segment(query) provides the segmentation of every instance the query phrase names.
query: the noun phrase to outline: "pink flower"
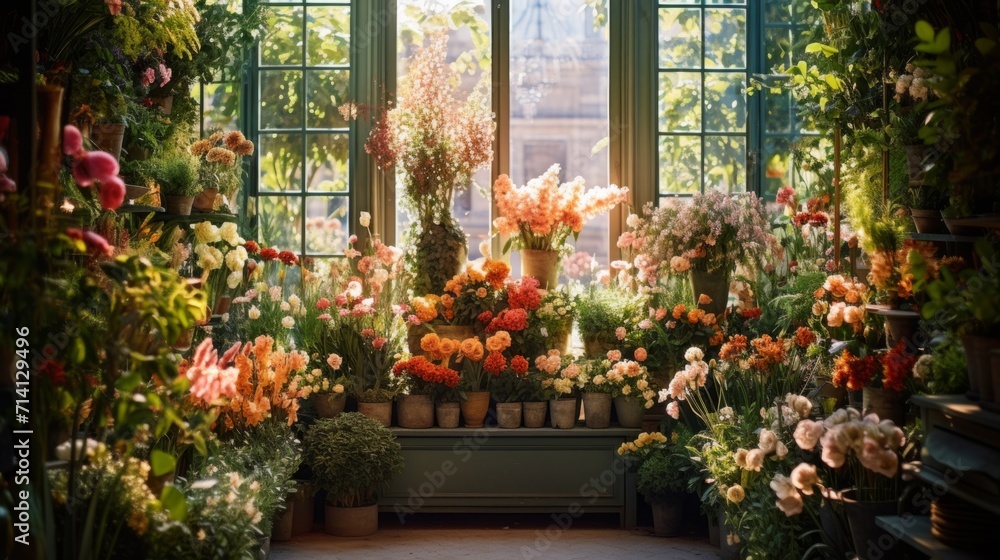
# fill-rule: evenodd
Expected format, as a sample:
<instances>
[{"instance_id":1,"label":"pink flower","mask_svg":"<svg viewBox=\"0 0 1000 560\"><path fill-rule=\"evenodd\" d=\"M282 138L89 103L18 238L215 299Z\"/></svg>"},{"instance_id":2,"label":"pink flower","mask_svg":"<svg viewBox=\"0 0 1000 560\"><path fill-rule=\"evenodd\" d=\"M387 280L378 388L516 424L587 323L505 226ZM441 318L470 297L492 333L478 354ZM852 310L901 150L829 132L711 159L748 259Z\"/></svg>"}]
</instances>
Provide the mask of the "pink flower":
<instances>
[{"instance_id":1,"label":"pink flower","mask_svg":"<svg viewBox=\"0 0 1000 560\"><path fill-rule=\"evenodd\" d=\"M112 16L116 16L120 14L122 10L122 0L105 0L105 4L108 6L109 12Z\"/></svg>"},{"instance_id":2,"label":"pink flower","mask_svg":"<svg viewBox=\"0 0 1000 560\"><path fill-rule=\"evenodd\" d=\"M790 477L792 483L803 495L812 495L814 486L818 485L822 482L818 476L816 466L808 463L801 463L792 470Z\"/></svg>"},{"instance_id":3,"label":"pink flower","mask_svg":"<svg viewBox=\"0 0 1000 560\"><path fill-rule=\"evenodd\" d=\"M73 173L74 179L78 185L85 187L92 185L95 180L99 181L103 181L118 175L119 171L119 166L117 160L108 153L100 151L87 152L80 156L74 158Z\"/></svg>"},{"instance_id":4,"label":"pink flower","mask_svg":"<svg viewBox=\"0 0 1000 560\"><path fill-rule=\"evenodd\" d=\"M237 391L236 384L240 371L234 367L226 367L227 361L231 361L235 354L232 348L223 356L223 360L219 360L217 353L213 346L211 338L206 338L197 348L191 364L186 370L185 375L191 382L190 391L191 395L209 405L224 397L234 397ZM238 350L238 344L233 347Z\"/></svg>"},{"instance_id":5,"label":"pink flower","mask_svg":"<svg viewBox=\"0 0 1000 560\"><path fill-rule=\"evenodd\" d=\"M793 437L797 445L804 450L813 450L818 443L825 430L824 423L806 419L800 421L797 425L794 432Z\"/></svg>"},{"instance_id":6,"label":"pink flower","mask_svg":"<svg viewBox=\"0 0 1000 560\"><path fill-rule=\"evenodd\" d=\"M333 318L330 314L326 313L325 313L318 316L317 319L321 321L328 321Z\"/></svg>"},{"instance_id":7,"label":"pink flower","mask_svg":"<svg viewBox=\"0 0 1000 560\"><path fill-rule=\"evenodd\" d=\"M329 366L334 370L339 370L344 360L339 355L335 353L331 353L328 357L326 361Z\"/></svg>"},{"instance_id":8,"label":"pink flower","mask_svg":"<svg viewBox=\"0 0 1000 560\"><path fill-rule=\"evenodd\" d=\"M330 300L326 298L320 298L316 303L316 308L319 310L323 310L329 308L331 304Z\"/></svg>"},{"instance_id":9,"label":"pink flower","mask_svg":"<svg viewBox=\"0 0 1000 560\"><path fill-rule=\"evenodd\" d=\"M99 198L102 208L106 210L116 210L123 204L126 192L123 180L117 176L111 176L101 180L99 192Z\"/></svg>"},{"instance_id":10,"label":"pink flower","mask_svg":"<svg viewBox=\"0 0 1000 560\"><path fill-rule=\"evenodd\" d=\"M66 125L63 130L63 154L68 155L75 156L83 152L82 135L77 127L70 125Z\"/></svg>"},{"instance_id":11,"label":"pink flower","mask_svg":"<svg viewBox=\"0 0 1000 560\"><path fill-rule=\"evenodd\" d=\"M619 326L621 327L616 328L615 333L616 338L620 341L625 339L627 332L625 328L626 327Z\"/></svg>"},{"instance_id":12,"label":"pink flower","mask_svg":"<svg viewBox=\"0 0 1000 560\"><path fill-rule=\"evenodd\" d=\"M641 329L645 330L649 330L653 328L653 323L650 319L646 318L641 321L637 326Z\"/></svg>"},{"instance_id":13,"label":"pink flower","mask_svg":"<svg viewBox=\"0 0 1000 560\"><path fill-rule=\"evenodd\" d=\"M642 362L646 360L648 356L647 349L640 347L635 350L634 355L636 362Z\"/></svg>"},{"instance_id":14,"label":"pink flower","mask_svg":"<svg viewBox=\"0 0 1000 560\"><path fill-rule=\"evenodd\" d=\"M95 232L88 230L82 232L81 237L85 244L89 253L96 254L103 254L107 256L113 256L114 252L113 248L103 236Z\"/></svg>"},{"instance_id":15,"label":"pink flower","mask_svg":"<svg viewBox=\"0 0 1000 560\"><path fill-rule=\"evenodd\" d=\"M610 361L615 362L620 361L622 357L621 350L613 349L607 352L607 357Z\"/></svg>"},{"instance_id":16,"label":"pink flower","mask_svg":"<svg viewBox=\"0 0 1000 560\"><path fill-rule=\"evenodd\" d=\"M140 82L143 87L148 87L155 82L156 77L155 74L155 70L152 68L147 68L140 77Z\"/></svg>"},{"instance_id":17,"label":"pink flower","mask_svg":"<svg viewBox=\"0 0 1000 560\"><path fill-rule=\"evenodd\" d=\"M677 401L671 401L666 408L666 413L676 420L679 419L679 407Z\"/></svg>"},{"instance_id":18,"label":"pink flower","mask_svg":"<svg viewBox=\"0 0 1000 560\"><path fill-rule=\"evenodd\" d=\"M170 80L172 76L172 70L164 65L163 63L159 63L159 71L161 78L160 87L165 86Z\"/></svg>"},{"instance_id":19,"label":"pink flower","mask_svg":"<svg viewBox=\"0 0 1000 560\"><path fill-rule=\"evenodd\" d=\"M387 339L384 337L379 336L375 338L372 342L373 349L380 350L386 345Z\"/></svg>"}]
</instances>

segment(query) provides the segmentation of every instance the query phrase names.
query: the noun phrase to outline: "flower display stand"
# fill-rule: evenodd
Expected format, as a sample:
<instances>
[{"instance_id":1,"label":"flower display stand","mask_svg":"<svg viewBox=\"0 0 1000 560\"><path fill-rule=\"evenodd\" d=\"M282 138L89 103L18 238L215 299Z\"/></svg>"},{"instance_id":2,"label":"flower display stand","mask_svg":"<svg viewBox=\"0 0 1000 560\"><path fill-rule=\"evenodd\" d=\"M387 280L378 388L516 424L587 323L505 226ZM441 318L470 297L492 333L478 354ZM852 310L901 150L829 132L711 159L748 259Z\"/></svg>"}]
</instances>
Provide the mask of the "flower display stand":
<instances>
[{"instance_id":1,"label":"flower display stand","mask_svg":"<svg viewBox=\"0 0 1000 560\"><path fill-rule=\"evenodd\" d=\"M403 521L415 513L551 513L569 523L584 513L617 513L622 527L634 528L637 498L634 475L615 451L621 444L634 438L639 431L614 427L594 430L578 426L571 429L538 428L533 430L469 429L392 429L401 444L405 467L402 473L393 479L379 501L379 511L396 515Z\"/></svg>"}]
</instances>

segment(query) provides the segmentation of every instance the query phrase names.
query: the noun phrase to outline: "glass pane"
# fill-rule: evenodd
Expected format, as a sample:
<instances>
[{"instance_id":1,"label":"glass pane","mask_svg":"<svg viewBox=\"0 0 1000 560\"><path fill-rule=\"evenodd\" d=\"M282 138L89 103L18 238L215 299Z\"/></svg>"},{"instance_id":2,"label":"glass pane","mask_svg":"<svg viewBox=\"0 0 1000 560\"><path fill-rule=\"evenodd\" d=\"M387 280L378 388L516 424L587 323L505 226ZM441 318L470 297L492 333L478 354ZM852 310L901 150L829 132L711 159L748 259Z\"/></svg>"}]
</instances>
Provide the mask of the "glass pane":
<instances>
[{"instance_id":1,"label":"glass pane","mask_svg":"<svg viewBox=\"0 0 1000 560\"><path fill-rule=\"evenodd\" d=\"M259 200L259 228L261 241L265 246L300 253L302 245L301 237L302 227L301 219L302 215L302 197L294 196L261 196Z\"/></svg>"},{"instance_id":2,"label":"glass pane","mask_svg":"<svg viewBox=\"0 0 1000 560\"><path fill-rule=\"evenodd\" d=\"M309 134L308 139L308 145L307 149L309 164L307 175L307 190L311 192L345 192L349 189L348 134Z\"/></svg>"},{"instance_id":3,"label":"glass pane","mask_svg":"<svg viewBox=\"0 0 1000 560\"><path fill-rule=\"evenodd\" d=\"M701 129L701 73L695 72L660 72L659 101L659 128L660 132L697 131Z\"/></svg>"},{"instance_id":4,"label":"glass pane","mask_svg":"<svg viewBox=\"0 0 1000 560\"><path fill-rule=\"evenodd\" d=\"M338 113L338 106L350 100L349 81L349 70L309 70L308 75L308 91L307 124L308 128L347 128L350 124Z\"/></svg>"},{"instance_id":5,"label":"glass pane","mask_svg":"<svg viewBox=\"0 0 1000 560\"><path fill-rule=\"evenodd\" d=\"M760 195L767 201L773 201L779 189L784 186L792 186L791 168L790 139L781 137L765 139L764 146L763 160L765 167L765 176Z\"/></svg>"},{"instance_id":6,"label":"glass pane","mask_svg":"<svg viewBox=\"0 0 1000 560\"><path fill-rule=\"evenodd\" d=\"M397 77L401 78L407 73L407 61L420 45L425 44L427 36L437 30L446 31L448 38L448 62L463 75L459 87L463 99L490 70L491 56L490 22L491 4L488 0L397 0ZM454 194L453 212L469 239L469 260L480 258L479 243L489 238L491 226L491 206L489 191L491 184L490 169L488 165L473 178L474 186ZM409 224L409 215L397 203L396 222L397 241L401 239ZM402 177L396 177L397 202L403 199L404 187Z\"/></svg>"},{"instance_id":7,"label":"glass pane","mask_svg":"<svg viewBox=\"0 0 1000 560\"><path fill-rule=\"evenodd\" d=\"M510 177L519 186L542 174L554 163L561 166L560 182L568 182L578 176L584 178L587 187L609 184L608 150L604 147L610 134L609 107L609 76L610 58L609 27L606 22L596 29L590 0L512 0L511 5L511 61ZM585 225L576 243L576 250L595 255L598 262L608 263L610 241L608 220L602 218L592 220ZM550 67L551 58L560 61L558 76L536 101L524 85L518 86L519 73L529 82L540 76L541 72L524 69ZM519 71L514 61L519 58L526 62Z\"/></svg>"},{"instance_id":8,"label":"glass pane","mask_svg":"<svg viewBox=\"0 0 1000 560\"><path fill-rule=\"evenodd\" d=\"M268 70L259 71L260 79L260 129L285 129L302 127L302 71Z\"/></svg>"},{"instance_id":9,"label":"glass pane","mask_svg":"<svg viewBox=\"0 0 1000 560\"><path fill-rule=\"evenodd\" d=\"M792 57L792 50L789 30L784 28L768 28L765 33L766 69L770 70L779 65L790 66Z\"/></svg>"},{"instance_id":10,"label":"glass pane","mask_svg":"<svg viewBox=\"0 0 1000 560\"><path fill-rule=\"evenodd\" d=\"M766 132L773 133L786 133L791 132L791 115L790 106L791 100L789 92L773 93L765 90L759 94L764 96L765 110L766 113L764 123Z\"/></svg>"},{"instance_id":11,"label":"glass pane","mask_svg":"<svg viewBox=\"0 0 1000 560\"><path fill-rule=\"evenodd\" d=\"M765 21L769 23L776 22L786 22L790 21L790 8L793 0L765 0L764 5Z\"/></svg>"},{"instance_id":12,"label":"glass pane","mask_svg":"<svg viewBox=\"0 0 1000 560\"><path fill-rule=\"evenodd\" d=\"M704 174L705 188L717 188L729 192L742 192L746 190L746 141L744 137L722 136L705 136Z\"/></svg>"},{"instance_id":13,"label":"glass pane","mask_svg":"<svg viewBox=\"0 0 1000 560\"><path fill-rule=\"evenodd\" d=\"M260 134L258 150L259 156L259 187L261 192L301 192L301 175L303 162L302 151L302 137L298 134L265 134Z\"/></svg>"},{"instance_id":14,"label":"glass pane","mask_svg":"<svg viewBox=\"0 0 1000 560\"><path fill-rule=\"evenodd\" d=\"M705 9L705 68L746 68L746 9Z\"/></svg>"},{"instance_id":15,"label":"glass pane","mask_svg":"<svg viewBox=\"0 0 1000 560\"><path fill-rule=\"evenodd\" d=\"M701 44L701 9L672 8L660 8L659 13L659 63L662 68L699 68L702 59Z\"/></svg>"},{"instance_id":16,"label":"glass pane","mask_svg":"<svg viewBox=\"0 0 1000 560\"><path fill-rule=\"evenodd\" d=\"M334 65L349 65L350 51L350 7L330 7L309 7L307 14L307 65L313 66Z\"/></svg>"},{"instance_id":17,"label":"glass pane","mask_svg":"<svg viewBox=\"0 0 1000 560\"><path fill-rule=\"evenodd\" d=\"M747 116L745 86L746 75L742 73L706 73L704 90L705 102L704 127L706 131L721 132L740 132L746 129Z\"/></svg>"},{"instance_id":18,"label":"glass pane","mask_svg":"<svg viewBox=\"0 0 1000 560\"><path fill-rule=\"evenodd\" d=\"M204 85L203 126L205 130L221 129L228 130L239 130L239 124L238 116L240 103L239 89L235 83L210 83Z\"/></svg>"},{"instance_id":19,"label":"glass pane","mask_svg":"<svg viewBox=\"0 0 1000 560\"><path fill-rule=\"evenodd\" d=\"M270 33L261 40L260 47L260 64L265 65L302 65L302 57L303 39L302 35L304 11L302 7L281 7L269 8Z\"/></svg>"},{"instance_id":20,"label":"glass pane","mask_svg":"<svg viewBox=\"0 0 1000 560\"><path fill-rule=\"evenodd\" d=\"M660 138L659 155L660 164L659 169L660 178L659 183L660 194L691 194L700 192L701 178L701 141L699 136L664 136Z\"/></svg>"},{"instance_id":21,"label":"glass pane","mask_svg":"<svg viewBox=\"0 0 1000 560\"><path fill-rule=\"evenodd\" d=\"M349 234L347 219L349 214L348 196L337 196L333 197L308 197L306 203L306 254L341 254L346 247Z\"/></svg>"}]
</instances>

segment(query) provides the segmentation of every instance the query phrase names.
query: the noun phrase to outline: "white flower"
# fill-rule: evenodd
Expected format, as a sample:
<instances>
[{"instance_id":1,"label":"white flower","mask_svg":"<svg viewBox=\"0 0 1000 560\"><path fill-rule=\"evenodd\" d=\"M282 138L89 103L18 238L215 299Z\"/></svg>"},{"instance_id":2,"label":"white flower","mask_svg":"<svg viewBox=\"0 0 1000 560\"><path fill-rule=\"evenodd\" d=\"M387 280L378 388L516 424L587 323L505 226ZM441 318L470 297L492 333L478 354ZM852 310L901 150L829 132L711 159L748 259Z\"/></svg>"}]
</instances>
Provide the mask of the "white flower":
<instances>
[{"instance_id":1,"label":"white flower","mask_svg":"<svg viewBox=\"0 0 1000 560\"><path fill-rule=\"evenodd\" d=\"M704 352L700 348L696 347L690 347L685 353L684 357L686 361L691 362L701 361L704 357Z\"/></svg>"},{"instance_id":2,"label":"white flower","mask_svg":"<svg viewBox=\"0 0 1000 560\"><path fill-rule=\"evenodd\" d=\"M86 440L78 439L66 441L56 447L55 454L58 459L65 461L69 461L71 457L71 446L75 460L81 460L84 456L88 456L98 449L99 444L95 439L87 438Z\"/></svg>"},{"instance_id":3,"label":"white flower","mask_svg":"<svg viewBox=\"0 0 1000 560\"><path fill-rule=\"evenodd\" d=\"M217 242L221 240L220 229L207 220L191 226L193 230L197 241L202 244L213 243ZM231 225L235 227L235 223Z\"/></svg>"},{"instance_id":4,"label":"white flower","mask_svg":"<svg viewBox=\"0 0 1000 560\"><path fill-rule=\"evenodd\" d=\"M293 328L295 323L293 318L290 316L286 316L282 318L281 323L284 328L289 329Z\"/></svg>"},{"instance_id":5,"label":"white flower","mask_svg":"<svg viewBox=\"0 0 1000 560\"><path fill-rule=\"evenodd\" d=\"M280 310L288 312L291 308L291 304L286 301L282 301L280 304Z\"/></svg>"},{"instance_id":6,"label":"white flower","mask_svg":"<svg viewBox=\"0 0 1000 560\"><path fill-rule=\"evenodd\" d=\"M227 222L217 229L217 233L220 238L234 247L241 245L246 241L239 236L237 225L232 222Z\"/></svg>"},{"instance_id":7,"label":"white flower","mask_svg":"<svg viewBox=\"0 0 1000 560\"><path fill-rule=\"evenodd\" d=\"M241 270L230 272L227 278L227 286L231 289L235 289L241 283L243 278L243 274Z\"/></svg>"},{"instance_id":8,"label":"white flower","mask_svg":"<svg viewBox=\"0 0 1000 560\"><path fill-rule=\"evenodd\" d=\"M371 219L370 213L366 212L360 212L359 223L362 227L369 227Z\"/></svg>"},{"instance_id":9,"label":"white flower","mask_svg":"<svg viewBox=\"0 0 1000 560\"><path fill-rule=\"evenodd\" d=\"M222 314L221 319L222 323L226 323L229 321L230 317L229 312Z\"/></svg>"},{"instance_id":10,"label":"white flower","mask_svg":"<svg viewBox=\"0 0 1000 560\"><path fill-rule=\"evenodd\" d=\"M257 306L252 306L248 311L248 316L251 320L255 320L261 317L261 312Z\"/></svg>"},{"instance_id":11,"label":"white flower","mask_svg":"<svg viewBox=\"0 0 1000 560\"><path fill-rule=\"evenodd\" d=\"M635 228L639 225L640 221L639 216L633 213L628 216L626 222L629 228Z\"/></svg>"},{"instance_id":12,"label":"white flower","mask_svg":"<svg viewBox=\"0 0 1000 560\"><path fill-rule=\"evenodd\" d=\"M292 309L296 309L301 305L301 299L296 295L292 293L287 300Z\"/></svg>"}]
</instances>

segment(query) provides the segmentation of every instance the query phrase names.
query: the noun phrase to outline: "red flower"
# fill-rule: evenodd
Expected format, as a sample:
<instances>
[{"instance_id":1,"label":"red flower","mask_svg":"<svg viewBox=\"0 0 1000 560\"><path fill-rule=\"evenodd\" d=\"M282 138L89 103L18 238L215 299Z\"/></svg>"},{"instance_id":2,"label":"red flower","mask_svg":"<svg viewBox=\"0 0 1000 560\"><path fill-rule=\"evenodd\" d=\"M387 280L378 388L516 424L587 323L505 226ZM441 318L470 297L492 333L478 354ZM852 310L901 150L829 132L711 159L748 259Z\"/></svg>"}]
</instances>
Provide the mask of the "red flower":
<instances>
[{"instance_id":1,"label":"red flower","mask_svg":"<svg viewBox=\"0 0 1000 560\"><path fill-rule=\"evenodd\" d=\"M538 289L540 285L539 281L532 277L525 277L516 282L512 282L507 285L507 293L508 304L510 308L531 310L535 310L540 306L541 300L541 295Z\"/></svg>"},{"instance_id":2,"label":"red flower","mask_svg":"<svg viewBox=\"0 0 1000 560\"><path fill-rule=\"evenodd\" d=\"M440 384L450 388L456 387L460 380L459 374L455 370L434 364L426 359L424 356L417 356L408 360L397 362L393 367L393 372L398 376L404 374L428 383L436 384Z\"/></svg>"},{"instance_id":3,"label":"red flower","mask_svg":"<svg viewBox=\"0 0 1000 560\"><path fill-rule=\"evenodd\" d=\"M483 368L484 370L492 375L497 376L507 369L507 363L505 357L499 352L491 352L484 361Z\"/></svg>"},{"instance_id":4,"label":"red flower","mask_svg":"<svg viewBox=\"0 0 1000 560\"><path fill-rule=\"evenodd\" d=\"M492 321L493 317L493 313L488 310L481 312L477 317L477 319L484 324L488 324Z\"/></svg>"},{"instance_id":5,"label":"red flower","mask_svg":"<svg viewBox=\"0 0 1000 560\"><path fill-rule=\"evenodd\" d=\"M796 332L793 339L794 339L795 344L801 348L806 348L817 341L817 337L815 333L807 327L799 327Z\"/></svg>"},{"instance_id":6,"label":"red flower","mask_svg":"<svg viewBox=\"0 0 1000 560\"><path fill-rule=\"evenodd\" d=\"M752 319L759 318L762 314L762 310L758 306L753 308L747 309L740 312L741 316L745 319Z\"/></svg>"},{"instance_id":7,"label":"red flower","mask_svg":"<svg viewBox=\"0 0 1000 560\"><path fill-rule=\"evenodd\" d=\"M796 192L791 186L784 186L778 190L776 197L776 203L781 204L786 204L794 207L796 203Z\"/></svg>"},{"instance_id":8,"label":"red flower","mask_svg":"<svg viewBox=\"0 0 1000 560\"><path fill-rule=\"evenodd\" d=\"M271 248L261 249L260 253L261 257L266 261L272 261L278 258L279 254L278 249Z\"/></svg>"},{"instance_id":9,"label":"red flower","mask_svg":"<svg viewBox=\"0 0 1000 560\"><path fill-rule=\"evenodd\" d=\"M809 215L809 224L815 227L825 226L829 221L828 217L825 213L821 212L815 212Z\"/></svg>"},{"instance_id":10,"label":"red flower","mask_svg":"<svg viewBox=\"0 0 1000 560\"><path fill-rule=\"evenodd\" d=\"M529 367L529 363L527 359L520 355L516 355L511 361L511 368L518 376L522 375L526 373Z\"/></svg>"},{"instance_id":11,"label":"red flower","mask_svg":"<svg viewBox=\"0 0 1000 560\"><path fill-rule=\"evenodd\" d=\"M316 308L319 310L323 310L329 308L331 304L330 300L326 298L320 298L316 303Z\"/></svg>"},{"instance_id":12,"label":"red flower","mask_svg":"<svg viewBox=\"0 0 1000 560\"><path fill-rule=\"evenodd\" d=\"M65 371L61 364L51 359L46 359L40 366L38 372L42 377L48 379L53 386L59 387L64 385L66 381Z\"/></svg>"},{"instance_id":13,"label":"red flower","mask_svg":"<svg viewBox=\"0 0 1000 560\"><path fill-rule=\"evenodd\" d=\"M917 356L907 348L905 340L901 340L885 355L883 363L883 388L896 391L902 391L904 388L904 383L912 371L913 367L917 360Z\"/></svg>"},{"instance_id":14,"label":"red flower","mask_svg":"<svg viewBox=\"0 0 1000 560\"><path fill-rule=\"evenodd\" d=\"M252 240L245 241L244 247L249 254L256 254L260 252L260 247L257 243Z\"/></svg>"},{"instance_id":15,"label":"red flower","mask_svg":"<svg viewBox=\"0 0 1000 560\"><path fill-rule=\"evenodd\" d=\"M501 311L490 323L486 328L486 333L494 333L502 330L510 332L519 332L528 328L528 312L522 308L513 308Z\"/></svg>"},{"instance_id":16,"label":"red flower","mask_svg":"<svg viewBox=\"0 0 1000 560\"><path fill-rule=\"evenodd\" d=\"M297 256L293 253L289 251L281 251L277 257L281 262L288 266L293 266L298 264L299 260Z\"/></svg>"},{"instance_id":17,"label":"red flower","mask_svg":"<svg viewBox=\"0 0 1000 560\"><path fill-rule=\"evenodd\" d=\"M860 390L865 386L869 384L879 370L881 365L875 356L869 356L862 358L855 357L847 349L835 360L832 383L837 387L845 386L850 390Z\"/></svg>"}]
</instances>

